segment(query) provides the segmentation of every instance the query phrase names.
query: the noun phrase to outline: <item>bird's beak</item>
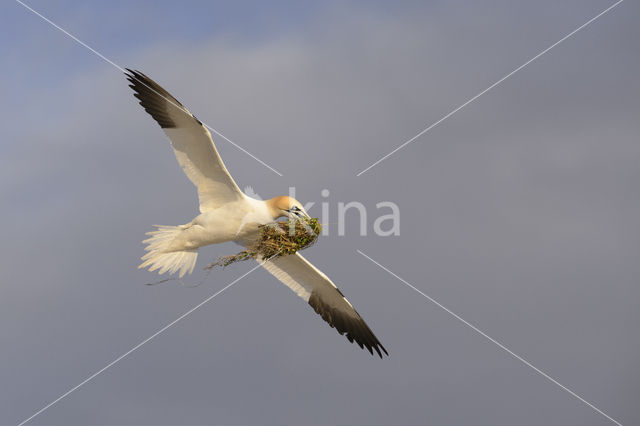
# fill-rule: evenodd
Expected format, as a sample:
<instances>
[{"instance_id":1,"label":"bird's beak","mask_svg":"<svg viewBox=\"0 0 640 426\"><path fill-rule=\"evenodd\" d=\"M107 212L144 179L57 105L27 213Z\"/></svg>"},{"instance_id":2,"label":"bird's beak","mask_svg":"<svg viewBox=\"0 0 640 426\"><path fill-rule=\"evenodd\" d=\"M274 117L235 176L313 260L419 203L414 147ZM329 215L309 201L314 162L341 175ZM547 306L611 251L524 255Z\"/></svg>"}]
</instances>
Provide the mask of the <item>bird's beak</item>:
<instances>
[{"instance_id":1,"label":"bird's beak","mask_svg":"<svg viewBox=\"0 0 640 426\"><path fill-rule=\"evenodd\" d=\"M284 211L286 212L286 213L289 218L293 220L303 218L309 219L310 217L308 213L304 210L300 209L301 210L295 210L289 209Z\"/></svg>"},{"instance_id":2,"label":"bird's beak","mask_svg":"<svg viewBox=\"0 0 640 426\"><path fill-rule=\"evenodd\" d=\"M309 214L302 208L296 213L298 213L298 217L303 218L309 219L311 218Z\"/></svg>"}]
</instances>

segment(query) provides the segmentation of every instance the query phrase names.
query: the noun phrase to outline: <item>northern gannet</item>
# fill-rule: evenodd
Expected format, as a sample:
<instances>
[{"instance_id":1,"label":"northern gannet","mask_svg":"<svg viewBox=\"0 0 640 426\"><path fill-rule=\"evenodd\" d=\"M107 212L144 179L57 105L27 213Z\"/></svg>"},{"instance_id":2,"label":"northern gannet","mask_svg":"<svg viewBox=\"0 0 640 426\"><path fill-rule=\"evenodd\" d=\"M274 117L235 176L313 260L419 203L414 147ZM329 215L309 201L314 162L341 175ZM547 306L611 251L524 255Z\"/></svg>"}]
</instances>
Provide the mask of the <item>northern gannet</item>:
<instances>
[{"instance_id":1,"label":"northern gannet","mask_svg":"<svg viewBox=\"0 0 640 426\"><path fill-rule=\"evenodd\" d=\"M140 268L148 268L161 274L179 272L180 277L192 272L195 266L199 247L230 241L246 246L258 236L258 226L272 222L281 217L297 218L309 217L301 203L291 197L281 196L264 201L250 197L241 191L227 170L214 144L209 130L175 98L158 84L141 72L129 69L125 74L141 105L160 126L170 140L178 162L187 176L197 188L200 214L187 224L176 226L155 226L156 230L147 233L150 237L142 242L147 244ZM362 348L366 348L373 356L373 349L382 359L382 353L389 354L359 314L329 278L298 253L269 260L257 258L263 267L303 299L332 327Z\"/></svg>"}]
</instances>

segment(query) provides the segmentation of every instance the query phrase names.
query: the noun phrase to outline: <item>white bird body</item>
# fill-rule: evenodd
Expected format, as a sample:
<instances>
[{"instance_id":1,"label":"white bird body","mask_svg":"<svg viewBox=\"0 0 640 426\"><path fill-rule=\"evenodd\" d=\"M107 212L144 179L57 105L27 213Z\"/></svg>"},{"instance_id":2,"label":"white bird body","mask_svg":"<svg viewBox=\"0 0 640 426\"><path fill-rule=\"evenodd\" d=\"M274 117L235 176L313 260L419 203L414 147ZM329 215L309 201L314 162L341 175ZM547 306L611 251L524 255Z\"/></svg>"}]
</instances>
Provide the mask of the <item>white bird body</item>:
<instances>
[{"instance_id":1,"label":"white bird body","mask_svg":"<svg viewBox=\"0 0 640 426\"><path fill-rule=\"evenodd\" d=\"M287 196L280 196L264 201L250 197L241 191L227 170L215 146L208 130L175 98L147 76L137 71L128 70L127 77L140 103L161 127L170 140L179 164L198 190L200 214L187 224L175 226L156 225L156 230L147 233L150 237L142 242L147 244L140 268L147 268L151 271L178 273L180 277L194 270L199 247L230 241L246 246L254 242L259 235L259 226L270 223L281 217L297 218L309 216L297 200ZM387 352L360 316L328 277L316 268L301 255L297 253L272 259L257 259L263 267L311 305L318 314L341 334L346 334L348 340L368 349L371 354L375 350L381 358Z\"/></svg>"},{"instance_id":2,"label":"white bird body","mask_svg":"<svg viewBox=\"0 0 640 426\"><path fill-rule=\"evenodd\" d=\"M264 201L251 198L245 195L241 198L225 204L212 210L203 212L197 216L189 223L177 226L168 226L156 225L157 230L149 232L150 238L142 242L148 243L147 249L148 253L143 257L144 262L139 266L143 268L149 266L151 271L159 269L159 273L180 271L180 277L193 271L197 257L197 249L204 246L232 241L247 247L259 237L259 226L270 223L277 219L271 212L270 204L271 200Z\"/></svg>"},{"instance_id":3,"label":"white bird body","mask_svg":"<svg viewBox=\"0 0 640 426\"><path fill-rule=\"evenodd\" d=\"M224 205L213 210L202 213L195 217L192 221L185 225L182 231L172 243L170 250L193 249L208 245L231 241L236 241L243 245L254 240L257 235L258 226L269 223L275 220L270 213L265 201L245 197L245 198Z\"/></svg>"}]
</instances>

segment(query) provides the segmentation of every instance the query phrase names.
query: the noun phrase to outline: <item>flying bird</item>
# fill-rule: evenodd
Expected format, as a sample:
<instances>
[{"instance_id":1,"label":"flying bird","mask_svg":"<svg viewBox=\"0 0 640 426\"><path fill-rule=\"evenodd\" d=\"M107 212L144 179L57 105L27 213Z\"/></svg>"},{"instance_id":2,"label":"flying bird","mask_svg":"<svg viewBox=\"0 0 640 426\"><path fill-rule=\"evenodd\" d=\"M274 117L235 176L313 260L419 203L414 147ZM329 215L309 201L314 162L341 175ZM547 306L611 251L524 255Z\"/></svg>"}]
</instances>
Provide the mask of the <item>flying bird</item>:
<instances>
[{"instance_id":1,"label":"flying bird","mask_svg":"<svg viewBox=\"0 0 640 426\"><path fill-rule=\"evenodd\" d=\"M142 242L147 245L139 267L162 273L179 273L180 277L192 272L196 263L199 247L230 241L247 246L259 236L259 225L271 223L282 217L295 218L310 217L300 202L289 196L280 196L264 201L250 196L242 192L227 170L216 148L209 130L175 98L157 83L139 71L127 69L126 76L140 104L160 126L169 139L178 162L187 176L197 188L200 214L187 224L175 226L155 226L156 230L146 233L150 237ZM329 278L298 253L271 259L257 258L264 268L304 300L332 327L349 340L368 350L373 355L374 350L381 358L387 351L351 304Z\"/></svg>"}]
</instances>

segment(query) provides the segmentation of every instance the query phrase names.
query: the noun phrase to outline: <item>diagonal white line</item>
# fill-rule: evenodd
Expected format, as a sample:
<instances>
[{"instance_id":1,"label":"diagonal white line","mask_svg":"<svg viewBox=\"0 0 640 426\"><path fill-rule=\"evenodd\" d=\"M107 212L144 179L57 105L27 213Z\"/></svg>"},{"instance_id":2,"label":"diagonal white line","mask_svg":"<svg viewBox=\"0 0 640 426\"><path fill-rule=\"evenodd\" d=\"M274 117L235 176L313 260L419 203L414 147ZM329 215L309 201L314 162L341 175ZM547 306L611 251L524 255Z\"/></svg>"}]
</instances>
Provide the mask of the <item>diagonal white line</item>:
<instances>
[{"instance_id":1,"label":"diagonal white line","mask_svg":"<svg viewBox=\"0 0 640 426\"><path fill-rule=\"evenodd\" d=\"M515 353L498 341L491 337L481 330L425 293L420 290L369 256L357 249L357 252L406 285L423 296L436 305L470 328L496 345L521 362L564 390L615 424L621 426L623 425L577 394L520 356Z\"/></svg>"},{"instance_id":2,"label":"diagonal white line","mask_svg":"<svg viewBox=\"0 0 640 426\"><path fill-rule=\"evenodd\" d=\"M427 127L416 135L403 143L393 150L370 165L356 175L357 178L398 151L413 142L427 132L459 111L513 75L575 34L623 2L625 0L619 0L583 24L527 61L494 83L447 114Z\"/></svg>"},{"instance_id":3,"label":"diagonal white line","mask_svg":"<svg viewBox=\"0 0 640 426\"><path fill-rule=\"evenodd\" d=\"M126 73L125 69L100 53L67 31L20 0L15 1L24 7L48 23L99 57L122 72ZM206 123L202 122L204 126L255 160L275 173L282 177L284 175L242 147L237 144L220 132ZM144 85L166 100L168 102L178 108L182 109L182 108L153 89L148 86L142 81L138 80Z\"/></svg>"},{"instance_id":4,"label":"diagonal white line","mask_svg":"<svg viewBox=\"0 0 640 426\"><path fill-rule=\"evenodd\" d=\"M264 262L257 265L244 274L239 277L183 314L174 320L115 359L105 366L88 377L77 385L73 387L56 399L49 403L29 417L21 422L18 426L22 426L51 407L111 367L153 339L201 307L220 294L257 269L262 266Z\"/></svg>"}]
</instances>

